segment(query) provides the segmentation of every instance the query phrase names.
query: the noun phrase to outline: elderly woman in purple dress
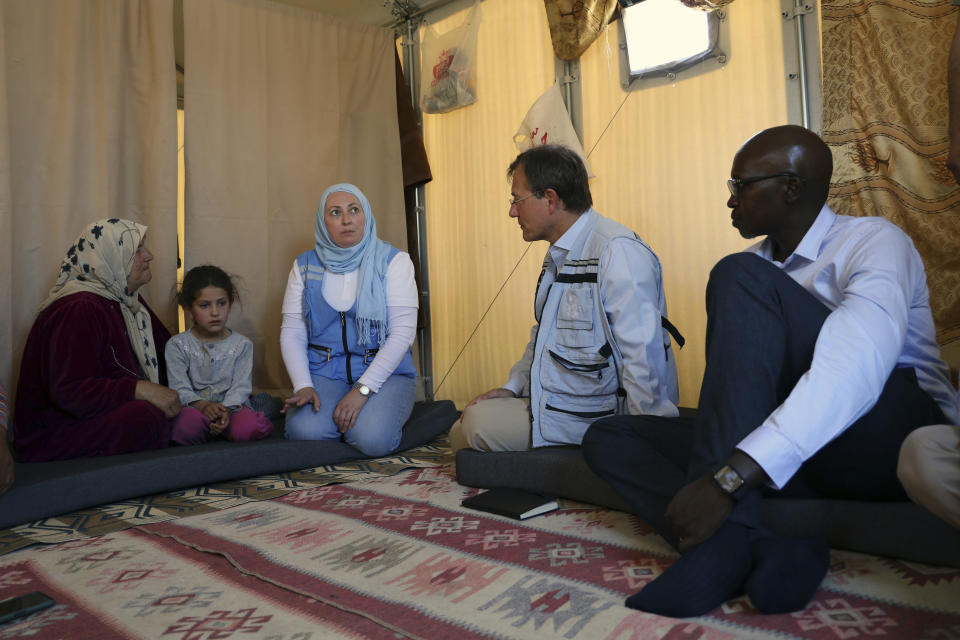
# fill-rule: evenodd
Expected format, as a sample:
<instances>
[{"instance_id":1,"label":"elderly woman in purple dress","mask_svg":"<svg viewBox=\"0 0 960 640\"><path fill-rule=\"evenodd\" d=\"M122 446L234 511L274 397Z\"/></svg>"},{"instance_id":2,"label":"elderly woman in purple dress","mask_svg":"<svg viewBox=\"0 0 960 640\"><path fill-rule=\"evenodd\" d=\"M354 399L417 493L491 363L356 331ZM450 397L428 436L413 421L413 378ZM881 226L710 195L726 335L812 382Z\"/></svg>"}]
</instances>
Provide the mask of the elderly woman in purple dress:
<instances>
[{"instance_id":1,"label":"elderly woman in purple dress","mask_svg":"<svg viewBox=\"0 0 960 640\"><path fill-rule=\"evenodd\" d=\"M15 448L20 459L29 462L99 456L168 447L171 439L171 419L179 415L180 403L177 392L167 388L163 352L170 334L136 291L151 279L150 262L153 257L143 244L148 227L115 217L90 224L66 253L57 283L39 309L23 353L13 421Z\"/></svg>"}]
</instances>

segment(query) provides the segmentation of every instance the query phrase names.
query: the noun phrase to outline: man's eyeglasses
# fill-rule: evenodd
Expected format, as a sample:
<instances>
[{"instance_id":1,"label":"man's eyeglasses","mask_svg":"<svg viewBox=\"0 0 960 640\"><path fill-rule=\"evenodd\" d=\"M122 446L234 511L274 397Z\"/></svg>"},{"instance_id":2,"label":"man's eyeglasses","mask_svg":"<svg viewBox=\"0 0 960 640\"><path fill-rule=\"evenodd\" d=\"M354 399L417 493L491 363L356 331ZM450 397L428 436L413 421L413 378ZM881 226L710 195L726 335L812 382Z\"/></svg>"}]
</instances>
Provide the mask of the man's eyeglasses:
<instances>
[{"instance_id":1,"label":"man's eyeglasses","mask_svg":"<svg viewBox=\"0 0 960 640\"><path fill-rule=\"evenodd\" d=\"M744 178L734 178L727 180L727 185L730 192L733 197L738 197L740 189L745 185L778 177L790 177L799 179L801 182L805 181L805 178L794 173L785 172L782 173Z\"/></svg>"},{"instance_id":2,"label":"man's eyeglasses","mask_svg":"<svg viewBox=\"0 0 960 640\"><path fill-rule=\"evenodd\" d=\"M530 197L542 197L542 195L539 196L535 193L531 193L519 198L510 198L509 203L511 208L517 205Z\"/></svg>"}]
</instances>

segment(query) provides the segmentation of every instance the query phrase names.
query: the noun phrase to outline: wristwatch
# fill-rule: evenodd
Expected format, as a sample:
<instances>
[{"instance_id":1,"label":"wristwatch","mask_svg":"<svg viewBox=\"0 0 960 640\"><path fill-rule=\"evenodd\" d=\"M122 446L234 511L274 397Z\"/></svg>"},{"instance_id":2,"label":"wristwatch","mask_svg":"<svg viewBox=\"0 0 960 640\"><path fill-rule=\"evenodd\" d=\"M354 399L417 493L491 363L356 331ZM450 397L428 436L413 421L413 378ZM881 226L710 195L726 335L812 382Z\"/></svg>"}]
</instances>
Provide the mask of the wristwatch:
<instances>
[{"instance_id":1,"label":"wristwatch","mask_svg":"<svg viewBox=\"0 0 960 640\"><path fill-rule=\"evenodd\" d=\"M723 492L732 497L737 498L738 492L743 485L744 481L741 475L733 468L729 464L725 464L712 476Z\"/></svg>"},{"instance_id":2,"label":"wristwatch","mask_svg":"<svg viewBox=\"0 0 960 640\"><path fill-rule=\"evenodd\" d=\"M372 394L372 390L368 386L357 381L353 386L353 388L359 391L362 396L366 397Z\"/></svg>"}]
</instances>

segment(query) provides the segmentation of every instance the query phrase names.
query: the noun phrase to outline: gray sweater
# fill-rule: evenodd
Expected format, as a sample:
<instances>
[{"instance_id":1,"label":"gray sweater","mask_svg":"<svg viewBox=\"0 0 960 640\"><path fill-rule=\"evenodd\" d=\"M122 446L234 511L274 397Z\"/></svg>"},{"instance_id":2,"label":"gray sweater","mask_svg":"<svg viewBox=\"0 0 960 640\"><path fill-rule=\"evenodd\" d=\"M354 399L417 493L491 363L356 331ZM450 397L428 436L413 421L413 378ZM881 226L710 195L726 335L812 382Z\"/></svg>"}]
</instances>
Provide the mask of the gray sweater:
<instances>
[{"instance_id":1,"label":"gray sweater","mask_svg":"<svg viewBox=\"0 0 960 640\"><path fill-rule=\"evenodd\" d=\"M252 390L253 345L249 339L235 332L219 342L201 342L188 330L171 338L166 344L165 355L169 387L178 392L181 403L185 406L198 400L220 403L232 409L238 409L246 403Z\"/></svg>"}]
</instances>

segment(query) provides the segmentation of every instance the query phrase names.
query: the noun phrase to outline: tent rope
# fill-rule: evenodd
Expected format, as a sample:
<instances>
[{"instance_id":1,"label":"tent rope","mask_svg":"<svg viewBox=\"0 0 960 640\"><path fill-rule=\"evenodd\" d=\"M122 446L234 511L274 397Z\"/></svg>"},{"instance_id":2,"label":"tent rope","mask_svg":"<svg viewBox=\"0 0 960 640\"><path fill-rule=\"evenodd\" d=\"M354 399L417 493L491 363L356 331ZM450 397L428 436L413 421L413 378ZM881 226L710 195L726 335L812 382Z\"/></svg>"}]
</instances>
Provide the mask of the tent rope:
<instances>
[{"instance_id":1,"label":"tent rope","mask_svg":"<svg viewBox=\"0 0 960 640\"><path fill-rule=\"evenodd\" d=\"M490 302L468 337L463 344L455 358L444 374L440 382L435 388L433 393L435 397L471 341L478 331L490 310L529 251L531 243L528 243L524 250ZM608 121L586 156L588 160L621 111L627 100L632 94L632 87L635 77L626 88L626 95Z\"/></svg>"}]
</instances>

